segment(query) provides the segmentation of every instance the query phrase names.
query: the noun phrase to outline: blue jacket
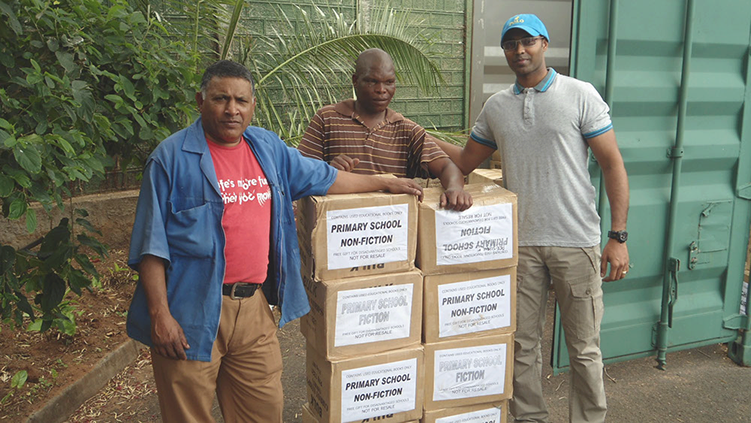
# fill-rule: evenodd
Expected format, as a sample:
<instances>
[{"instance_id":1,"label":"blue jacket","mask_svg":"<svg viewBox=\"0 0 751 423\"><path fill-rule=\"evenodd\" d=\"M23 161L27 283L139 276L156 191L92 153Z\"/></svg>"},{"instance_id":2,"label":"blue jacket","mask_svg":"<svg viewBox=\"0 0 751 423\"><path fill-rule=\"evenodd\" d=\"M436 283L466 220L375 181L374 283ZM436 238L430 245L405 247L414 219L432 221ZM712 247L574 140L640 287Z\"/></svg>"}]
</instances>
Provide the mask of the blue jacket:
<instances>
[{"instance_id":1,"label":"blue jacket","mask_svg":"<svg viewBox=\"0 0 751 423\"><path fill-rule=\"evenodd\" d=\"M210 361L212 348L219 326L225 263L224 256L225 236L221 223L224 207L200 118L195 123L165 139L148 158L145 168L131 241L128 265L135 269L146 254L165 259L168 301L171 313L181 326L191 348L185 351L189 360ZM337 171L322 161L302 157L297 150L287 147L275 133L256 127L248 127L244 134L268 180L272 195L271 227L268 277L263 287L270 303L281 305L280 327L290 321L305 315L309 310L308 299L301 280L299 252L292 201L308 195L325 195L337 176ZM150 346L150 319L143 286L138 283L127 317L127 331L129 336Z\"/></svg>"}]
</instances>

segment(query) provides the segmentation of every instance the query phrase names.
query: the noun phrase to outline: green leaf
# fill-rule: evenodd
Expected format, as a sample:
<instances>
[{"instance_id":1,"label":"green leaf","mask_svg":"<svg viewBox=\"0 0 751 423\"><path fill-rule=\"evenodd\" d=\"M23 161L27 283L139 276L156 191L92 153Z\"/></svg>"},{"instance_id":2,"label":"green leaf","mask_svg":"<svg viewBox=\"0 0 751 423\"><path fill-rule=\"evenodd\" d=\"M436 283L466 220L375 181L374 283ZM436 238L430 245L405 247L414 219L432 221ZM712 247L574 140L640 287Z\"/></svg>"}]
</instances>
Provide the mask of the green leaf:
<instances>
[{"instance_id":1,"label":"green leaf","mask_svg":"<svg viewBox=\"0 0 751 423\"><path fill-rule=\"evenodd\" d=\"M0 141L2 141L4 146L8 148L11 148L16 145L17 141L17 139L13 136L7 132L1 129L0 130Z\"/></svg>"},{"instance_id":2,"label":"green leaf","mask_svg":"<svg viewBox=\"0 0 751 423\"><path fill-rule=\"evenodd\" d=\"M21 25L16 16L16 14L9 4L3 1L0 1L0 14L7 16L11 29L19 36L23 34L23 30Z\"/></svg>"},{"instance_id":3,"label":"green leaf","mask_svg":"<svg viewBox=\"0 0 751 423\"><path fill-rule=\"evenodd\" d=\"M77 263L81 266L82 270L91 275L97 275L98 273L93 265L90 261L87 256L81 254L77 254L74 258Z\"/></svg>"},{"instance_id":4,"label":"green leaf","mask_svg":"<svg viewBox=\"0 0 751 423\"><path fill-rule=\"evenodd\" d=\"M18 219L23 216L27 209L27 205L26 201L24 197L19 197L11 202L9 209L9 213L8 218L12 220Z\"/></svg>"},{"instance_id":5,"label":"green leaf","mask_svg":"<svg viewBox=\"0 0 751 423\"><path fill-rule=\"evenodd\" d=\"M15 185L12 179L3 174L0 174L0 197L7 197L11 194L13 190Z\"/></svg>"},{"instance_id":6,"label":"green leaf","mask_svg":"<svg viewBox=\"0 0 751 423\"><path fill-rule=\"evenodd\" d=\"M72 73L78 69L78 67L74 61L74 56L70 53L58 50L59 51L55 51L55 56L57 57L58 61L62 67L66 70L66 73Z\"/></svg>"},{"instance_id":7,"label":"green leaf","mask_svg":"<svg viewBox=\"0 0 751 423\"><path fill-rule=\"evenodd\" d=\"M64 280L55 273L49 273L44 277L43 288L43 293L40 306L45 313L50 311L61 303L64 297L66 290L66 285Z\"/></svg>"},{"instance_id":8,"label":"green leaf","mask_svg":"<svg viewBox=\"0 0 751 423\"><path fill-rule=\"evenodd\" d=\"M4 172L18 183L21 187L25 188L29 188L31 185L31 181L27 174L19 169L15 169L4 165L3 170Z\"/></svg>"},{"instance_id":9,"label":"green leaf","mask_svg":"<svg viewBox=\"0 0 751 423\"><path fill-rule=\"evenodd\" d=\"M16 253L15 249L10 246L4 245L0 247L0 275L4 274L12 269L15 264L16 260Z\"/></svg>"},{"instance_id":10,"label":"green leaf","mask_svg":"<svg viewBox=\"0 0 751 423\"><path fill-rule=\"evenodd\" d=\"M19 389L23 387L25 384L27 380L28 376L28 374L26 370L22 370L17 372L16 372L11 381L11 388Z\"/></svg>"},{"instance_id":11,"label":"green leaf","mask_svg":"<svg viewBox=\"0 0 751 423\"><path fill-rule=\"evenodd\" d=\"M77 294L81 296L82 289L87 287L91 285L91 280L86 277L79 271L74 269L69 273L68 278L68 283L71 290Z\"/></svg>"},{"instance_id":12,"label":"green leaf","mask_svg":"<svg viewBox=\"0 0 751 423\"><path fill-rule=\"evenodd\" d=\"M16 292L18 299L16 304L19 310L20 310L27 315L33 320L35 315L33 308L30 304L25 296L20 292Z\"/></svg>"},{"instance_id":13,"label":"green leaf","mask_svg":"<svg viewBox=\"0 0 751 423\"><path fill-rule=\"evenodd\" d=\"M42 319L37 319L30 323L27 327L27 332L41 332L41 329L43 321Z\"/></svg>"},{"instance_id":14,"label":"green leaf","mask_svg":"<svg viewBox=\"0 0 751 423\"><path fill-rule=\"evenodd\" d=\"M27 232L30 234L34 233L36 229L37 225L37 219L36 212L33 208L29 208L28 210L27 208L25 219L26 217L26 224Z\"/></svg>"},{"instance_id":15,"label":"green leaf","mask_svg":"<svg viewBox=\"0 0 751 423\"><path fill-rule=\"evenodd\" d=\"M13 126L6 120L2 118L0 118L0 128L11 130L13 129Z\"/></svg>"},{"instance_id":16,"label":"green leaf","mask_svg":"<svg viewBox=\"0 0 751 423\"><path fill-rule=\"evenodd\" d=\"M126 96L132 100L136 101L135 94L135 87L128 77L120 74L120 83Z\"/></svg>"},{"instance_id":17,"label":"green leaf","mask_svg":"<svg viewBox=\"0 0 751 423\"><path fill-rule=\"evenodd\" d=\"M105 257L107 254L107 247L95 238L91 237L81 234L77 238L80 243L87 246L93 250L101 257Z\"/></svg>"},{"instance_id":18,"label":"green leaf","mask_svg":"<svg viewBox=\"0 0 751 423\"><path fill-rule=\"evenodd\" d=\"M13 149L15 159L22 168L32 174L38 174L41 170L41 165L42 161L39 152L35 146L31 144L27 144L24 146L19 143Z\"/></svg>"}]
</instances>

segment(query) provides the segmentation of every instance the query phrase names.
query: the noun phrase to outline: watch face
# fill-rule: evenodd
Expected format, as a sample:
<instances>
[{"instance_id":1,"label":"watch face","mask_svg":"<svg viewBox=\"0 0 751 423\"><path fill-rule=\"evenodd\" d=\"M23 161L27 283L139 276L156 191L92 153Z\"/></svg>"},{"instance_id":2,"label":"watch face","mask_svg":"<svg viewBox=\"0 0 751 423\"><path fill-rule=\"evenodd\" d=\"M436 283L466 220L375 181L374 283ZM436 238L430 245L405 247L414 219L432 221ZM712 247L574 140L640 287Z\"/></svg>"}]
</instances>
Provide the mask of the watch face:
<instances>
[{"instance_id":1,"label":"watch face","mask_svg":"<svg viewBox=\"0 0 751 423\"><path fill-rule=\"evenodd\" d=\"M622 243L627 241L627 232L623 231L622 231L618 233L618 241L620 241Z\"/></svg>"}]
</instances>

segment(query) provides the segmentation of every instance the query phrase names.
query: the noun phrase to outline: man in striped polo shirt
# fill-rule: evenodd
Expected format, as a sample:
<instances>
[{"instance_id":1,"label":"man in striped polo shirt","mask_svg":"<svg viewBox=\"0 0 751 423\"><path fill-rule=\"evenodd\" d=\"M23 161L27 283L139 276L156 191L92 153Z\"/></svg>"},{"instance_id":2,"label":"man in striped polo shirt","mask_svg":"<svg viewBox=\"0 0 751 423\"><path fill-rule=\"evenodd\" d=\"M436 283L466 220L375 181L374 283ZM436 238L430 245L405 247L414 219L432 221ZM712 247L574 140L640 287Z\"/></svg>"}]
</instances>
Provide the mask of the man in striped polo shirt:
<instances>
[{"instance_id":1,"label":"man in striped polo shirt","mask_svg":"<svg viewBox=\"0 0 751 423\"><path fill-rule=\"evenodd\" d=\"M399 177L438 177L446 191L441 199L441 206L447 209L462 211L472 206L471 196L463 190L464 179L460 170L437 145L421 126L388 108L395 92L395 68L391 57L384 51L376 48L363 51L357 59L355 72L351 77L357 98L324 107L314 115L298 147L302 155L325 161L340 170L364 174L393 174Z\"/></svg>"}]
</instances>

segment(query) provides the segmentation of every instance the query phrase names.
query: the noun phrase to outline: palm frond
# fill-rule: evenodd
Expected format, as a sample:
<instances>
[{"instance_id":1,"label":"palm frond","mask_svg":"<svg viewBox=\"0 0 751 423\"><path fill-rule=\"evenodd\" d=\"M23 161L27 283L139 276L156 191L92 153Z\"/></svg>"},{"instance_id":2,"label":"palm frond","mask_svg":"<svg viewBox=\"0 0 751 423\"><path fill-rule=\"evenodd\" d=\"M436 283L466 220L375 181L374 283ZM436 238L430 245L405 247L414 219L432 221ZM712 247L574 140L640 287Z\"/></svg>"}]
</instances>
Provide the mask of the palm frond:
<instances>
[{"instance_id":1,"label":"palm frond","mask_svg":"<svg viewBox=\"0 0 751 423\"><path fill-rule=\"evenodd\" d=\"M388 6L371 13L369 29L366 33L354 21L348 22L344 15L335 10L325 11L313 4L314 19L301 7L296 8L297 15L291 18L280 7L277 19L280 24L270 36L262 34L238 39L241 61L253 72L256 79L256 119L258 124L278 132L290 145L295 145L304 131L310 118L320 107L351 95L350 79L357 56L365 49L376 47L388 52L394 60L398 81L402 84L417 85L424 93L437 93L440 85L445 83L439 68L433 57L427 54L431 42L422 33L410 27L409 12L398 12Z\"/></svg>"},{"instance_id":2,"label":"palm frond","mask_svg":"<svg viewBox=\"0 0 751 423\"><path fill-rule=\"evenodd\" d=\"M201 0L195 1L173 0L165 0L152 2L151 0L132 0L130 1L146 14L149 10L154 11L159 10L161 20L170 33L178 37L186 37L192 42L194 55L201 53L208 53L212 55L218 55L222 43L222 35L231 40L232 33L226 32L234 18L228 11L232 10L238 13L237 4L243 2L235 0Z\"/></svg>"}]
</instances>

